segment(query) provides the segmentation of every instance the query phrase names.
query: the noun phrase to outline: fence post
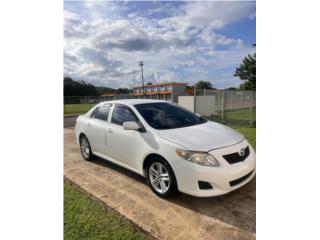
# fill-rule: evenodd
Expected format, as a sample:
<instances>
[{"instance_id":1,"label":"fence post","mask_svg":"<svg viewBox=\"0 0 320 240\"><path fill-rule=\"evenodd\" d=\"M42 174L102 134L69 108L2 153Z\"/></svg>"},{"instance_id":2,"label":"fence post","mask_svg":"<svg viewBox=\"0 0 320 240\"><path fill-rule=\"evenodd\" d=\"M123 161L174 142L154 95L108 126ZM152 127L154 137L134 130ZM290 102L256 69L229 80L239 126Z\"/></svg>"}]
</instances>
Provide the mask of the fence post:
<instances>
[{"instance_id":1,"label":"fence post","mask_svg":"<svg viewBox=\"0 0 320 240\"><path fill-rule=\"evenodd\" d=\"M206 96L206 89L204 87L204 96Z\"/></svg>"},{"instance_id":2,"label":"fence post","mask_svg":"<svg viewBox=\"0 0 320 240\"><path fill-rule=\"evenodd\" d=\"M253 100L252 102L253 98L253 92L250 92L249 97L250 105L250 109L249 114L250 114L249 118L250 118L249 122L249 126L252 127L253 127Z\"/></svg>"},{"instance_id":3,"label":"fence post","mask_svg":"<svg viewBox=\"0 0 320 240\"><path fill-rule=\"evenodd\" d=\"M224 96L224 91L220 92L223 94L221 94L222 100L221 99L222 109L222 113L221 111L222 115L221 118L222 116L222 123L224 123L224 105L225 101Z\"/></svg>"}]
</instances>

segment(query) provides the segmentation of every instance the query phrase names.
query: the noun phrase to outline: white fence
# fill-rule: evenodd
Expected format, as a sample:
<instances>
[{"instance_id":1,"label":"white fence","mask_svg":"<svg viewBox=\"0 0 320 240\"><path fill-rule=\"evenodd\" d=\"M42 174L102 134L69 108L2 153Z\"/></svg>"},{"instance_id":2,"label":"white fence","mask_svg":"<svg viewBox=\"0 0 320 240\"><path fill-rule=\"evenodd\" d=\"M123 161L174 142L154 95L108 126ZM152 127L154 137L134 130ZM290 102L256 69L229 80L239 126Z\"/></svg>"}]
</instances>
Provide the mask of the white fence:
<instances>
[{"instance_id":1,"label":"white fence","mask_svg":"<svg viewBox=\"0 0 320 240\"><path fill-rule=\"evenodd\" d=\"M198 113L201 115L205 116L209 116L216 113L215 96L179 96L178 99L178 104L193 112Z\"/></svg>"},{"instance_id":2,"label":"white fence","mask_svg":"<svg viewBox=\"0 0 320 240\"><path fill-rule=\"evenodd\" d=\"M192 96L179 96L178 100L178 104L194 112L211 119L217 121L228 124L255 126L255 117L256 95L255 91L229 91L197 90L196 95Z\"/></svg>"}]
</instances>

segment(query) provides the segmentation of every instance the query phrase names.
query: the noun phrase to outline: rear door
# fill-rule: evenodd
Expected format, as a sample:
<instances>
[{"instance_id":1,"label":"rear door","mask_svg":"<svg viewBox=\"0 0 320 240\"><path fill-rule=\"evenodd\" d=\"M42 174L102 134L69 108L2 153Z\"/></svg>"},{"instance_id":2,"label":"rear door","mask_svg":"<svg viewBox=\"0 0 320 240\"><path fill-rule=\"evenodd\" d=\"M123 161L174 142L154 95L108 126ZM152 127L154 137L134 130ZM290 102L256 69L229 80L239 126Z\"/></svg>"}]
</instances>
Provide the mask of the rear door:
<instances>
[{"instance_id":1,"label":"rear door","mask_svg":"<svg viewBox=\"0 0 320 240\"><path fill-rule=\"evenodd\" d=\"M140 151L141 143L140 145L141 137L141 132L133 130L127 130L123 129L123 122L133 121L139 124L139 120L135 114L128 106L120 104L115 104L113 111L112 110L111 122L107 132L107 139L109 143L107 147L107 155L111 156L114 159L126 165L135 169L138 169L140 158Z\"/></svg>"},{"instance_id":2,"label":"rear door","mask_svg":"<svg viewBox=\"0 0 320 240\"><path fill-rule=\"evenodd\" d=\"M96 153L100 153L104 154L106 152L106 148L108 144L107 139L107 130L110 124L108 121L109 113L112 105L110 104L105 104L105 105L97 107L91 115L89 121L88 120L87 132L90 144L93 152Z\"/></svg>"}]
</instances>

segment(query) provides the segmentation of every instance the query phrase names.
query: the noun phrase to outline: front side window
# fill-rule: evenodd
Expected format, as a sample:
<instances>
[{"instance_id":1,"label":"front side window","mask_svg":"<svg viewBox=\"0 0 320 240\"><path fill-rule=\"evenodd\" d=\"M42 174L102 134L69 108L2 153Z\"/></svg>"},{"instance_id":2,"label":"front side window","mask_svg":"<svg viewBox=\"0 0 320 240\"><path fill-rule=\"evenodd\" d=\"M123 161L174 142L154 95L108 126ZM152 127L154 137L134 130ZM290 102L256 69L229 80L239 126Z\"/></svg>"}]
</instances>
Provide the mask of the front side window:
<instances>
[{"instance_id":1,"label":"front side window","mask_svg":"<svg viewBox=\"0 0 320 240\"><path fill-rule=\"evenodd\" d=\"M119 125L123 125L124 121L125 122L133 121L138 123L138 120L132 111L128 107L121 105L116 105L113 111L112 116L111 122Z\"/></svg>"},{"instance_id":2,"label":"front side window","mask_svg":"<svg viewBox=\"0 0 320 240\"><path fill-rule=\"evenodd\" d=\"M109 113L111 106L112 105L104 105L106 106L97 107L94 112L93 111L92 118L93 118L105 121L107 121Z\"/></svg>"},{"instance_id":3,"label":"front side window","mask_svg":"<svg viewBox=\"0 0 320 240\"><path fill-rule=\"evenodd\" d=\"M171 129L175 128L191 126L203 123L208 121L198 116L197 115L178 106L164 102L160 103L151 103L139 104L135 105L135 107L146 121L147 121L150 126L156 129Z\"/></svg>"}]
</instances>

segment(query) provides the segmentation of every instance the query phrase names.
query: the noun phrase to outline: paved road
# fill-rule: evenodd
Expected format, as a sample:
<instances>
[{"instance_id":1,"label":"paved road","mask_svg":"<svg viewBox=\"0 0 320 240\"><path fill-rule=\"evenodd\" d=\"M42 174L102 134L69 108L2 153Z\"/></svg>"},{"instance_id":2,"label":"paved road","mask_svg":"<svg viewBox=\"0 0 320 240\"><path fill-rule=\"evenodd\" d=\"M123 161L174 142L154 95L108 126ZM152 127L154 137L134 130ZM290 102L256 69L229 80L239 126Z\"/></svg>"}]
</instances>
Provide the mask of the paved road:
<instances>
[{"instance_id":1,"label":"paved road","mask_svg":"<svg viewBox=\"0 0 320 240\"><path fill-rule=\"evenodd\" d=\"M77 116L71 116L69 117L64 117L64 128L69 127L74 127L76 120Z\"/></svg>"},{"instance_id":2,"label":"paved road","mask_svg":"<svg viewBox=\"0 0 320 240\"><path fill-rule=\"evenodd\" d=\"M84 161L80 155L79 148L75 141L74 132L74 128L64 128L64 174L66 178L78 185L110 207L114 209L122 214L158 239L171 239L175 240L186 239L231 239L255 239L256 199L255 178L245 186L227 195L218 197L206 198L198 198L182 194L175 198L170 200L165 200L160 198L153 194L147 185L145 179L138 175L101 159L97 159L91 162Z\"/></svg>"}]
</instances>

